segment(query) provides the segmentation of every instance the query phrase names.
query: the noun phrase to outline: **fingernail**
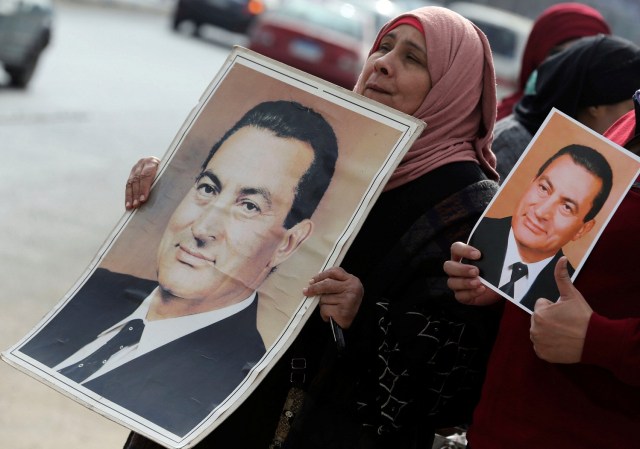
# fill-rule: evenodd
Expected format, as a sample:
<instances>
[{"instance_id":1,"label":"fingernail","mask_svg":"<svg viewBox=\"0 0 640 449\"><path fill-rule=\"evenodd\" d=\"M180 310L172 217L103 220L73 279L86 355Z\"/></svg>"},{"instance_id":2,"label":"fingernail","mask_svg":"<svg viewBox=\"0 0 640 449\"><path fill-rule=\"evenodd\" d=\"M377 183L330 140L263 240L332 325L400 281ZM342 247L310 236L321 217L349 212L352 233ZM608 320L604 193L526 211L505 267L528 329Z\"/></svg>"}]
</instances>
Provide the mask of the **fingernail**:
<instances>
[{"instance_id":1,"label":"fingernail","mask_svg":"<svg viewBox=\"0 0 640 449\"><path fill-rule=\"evenodd\" d=\"M133 202L133 207L136 207L138 204L138 200L133 199L135 200Z\"/></svg>"},{"instance_id":2,"label":"fingernail","mask_svg":"<svg viewBox=\"0 0 640 449\"><path fill-rule=\"evenodd\" d=\"M480 258L481 254L480 251L476 250L473 250L471 254L471 258L472 257L475 259Z\"/></svg>"},{"instance_id":3,"label":"fingernail","mask_svg":"<svg viewBox=\"0 0 640 449\"><path fill-rule=\"evenodd\" d=\"M128 200L125 205L126 210L127 209L131 208L131 204Z\"/></svg>"},{"instance_id":4,"label":"fingernail","mask_svg":"<svg viewBox=\"0 0 640 449\"><path fill-rule=\"evenodd\" d=\"M143 194L144 195L140 195L140 200L141 202L145 201L145 195Z\"/></svg>"}]
</instances>

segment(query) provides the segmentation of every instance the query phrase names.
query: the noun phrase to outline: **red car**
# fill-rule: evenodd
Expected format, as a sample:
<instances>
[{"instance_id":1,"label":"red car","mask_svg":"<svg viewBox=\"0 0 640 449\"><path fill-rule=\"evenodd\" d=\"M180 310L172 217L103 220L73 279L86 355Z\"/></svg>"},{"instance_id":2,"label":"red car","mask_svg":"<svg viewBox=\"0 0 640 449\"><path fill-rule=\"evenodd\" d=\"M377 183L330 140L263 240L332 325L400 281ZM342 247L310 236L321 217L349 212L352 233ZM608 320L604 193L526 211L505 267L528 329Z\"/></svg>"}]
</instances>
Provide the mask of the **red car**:
<instances>
[{"instance_id":1,"label":"red car","mask_svg":"<svg viewBox=\"0 0 640 449\"><path fill-rule=\"evenodd\" d=\"M371 2L372 6L366 7L359 3L333 2L323 2L308 0L288 0L282 4L280 8L267 12L259 17L249 29L249 48L264 55L348 89L352 89L363 65L369 46L374 39L379 28L394 15L395 10L393 4L387 1ZM376 5L385 7L376 10Z\"/></svg>"}]
</instances>

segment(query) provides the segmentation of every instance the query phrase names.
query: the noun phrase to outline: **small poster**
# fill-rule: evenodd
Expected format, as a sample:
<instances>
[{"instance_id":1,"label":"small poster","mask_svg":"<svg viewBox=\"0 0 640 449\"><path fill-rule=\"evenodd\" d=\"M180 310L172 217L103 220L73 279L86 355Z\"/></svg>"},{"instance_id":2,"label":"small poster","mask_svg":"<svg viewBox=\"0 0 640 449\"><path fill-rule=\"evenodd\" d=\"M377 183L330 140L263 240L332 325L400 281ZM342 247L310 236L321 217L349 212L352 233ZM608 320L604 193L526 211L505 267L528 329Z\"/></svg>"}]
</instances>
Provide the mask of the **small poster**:
<instances>
[{"instance_id":1,"label":"small poster","mask_svg":"<svg viewBox=\"0 0 640 449\"><path fill-rule=\"evenodd\" d=\"M554 276L554 268L561 257L566 255L572 280L576 277L609 220L640 172L640 158L562 113L554 108L536 134L475 227L468 243L480 250L483 257L479 260L466 262L478 266L483 283L527 312L532 313L536 300L541 297L556 302L559 296Z\"/></svg>"},{"instance_id":2,"label":"small poster","mask_svg":"<svg viewBox=\"0 0 640 449\"><path fill-rule=\"evenodd\" d=\"M18 343L2 354L5 361L97 412L169 448L191 447L219 425L251 392L289 346L317 304L317 298L303 297L302 290L312 276L339 263L395 167L426 125L421 121L240 47L236 46L164 154L148 203L136 211L125 213L84 273L50 313Z\"/></svg>"}]
</instances>

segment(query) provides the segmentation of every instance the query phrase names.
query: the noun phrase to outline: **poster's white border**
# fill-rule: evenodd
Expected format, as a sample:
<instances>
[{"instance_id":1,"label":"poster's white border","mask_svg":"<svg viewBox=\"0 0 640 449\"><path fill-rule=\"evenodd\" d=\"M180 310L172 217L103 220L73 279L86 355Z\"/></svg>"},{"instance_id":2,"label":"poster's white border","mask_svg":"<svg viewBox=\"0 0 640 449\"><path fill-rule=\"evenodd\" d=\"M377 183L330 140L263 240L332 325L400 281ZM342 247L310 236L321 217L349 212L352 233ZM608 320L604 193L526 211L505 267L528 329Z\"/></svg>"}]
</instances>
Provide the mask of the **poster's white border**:
<instances>
[{"instance_id":1,"label":"poster's white border","mask_svg":"<svg viewBox=\"0 0 640 449\"><path fill-rule=\"evenodd\" d=\"M68 379L19 351L20 347L47 324L75 295L99 265L136 213L136 210L125 213L114 227L85 271L71 288L46 316L24 337L1 355L6 362L76 401L110 419L171 448L190 448L221 422L223 417L237 407L246 394L256 387L256 382L276 361L275 357L288 346L299 331L299 325L314 310L318 298L302 298L300 304L281 333L262 358L231 394L204 420L183 437L175 435L101 397L92 391ZM421 121L317 78L241 47L235 46L216 76L206 89L176 135L162 159L154 185L166 169L194 124L201 111L213 95L234 65L240 64L261 72L292 86L349 109L356 109L363 115L401 131L401 135L385 161L373 178L359 204L325 261L322 270L339 264L362 223L363 217L371 207L402 157L426 125Z\"/></svg>"},{"instance_id":2,"label":"poster's white border","mask_svg":"<svg viewBox=\"0 0 640 449\"><path fill-rule=\"evenodd\" d=\"M563 117L586 132L591 134L599 140L616 149L630 158L640 163L640 157L608 139L579 122L556 108L552 108L542 124L531 140L522 154L501 185L499 190L494 196L472 230L467 241L468 243L480 223L492 206L499 198L502 191L507 185L516 172L519 165L523 162L540 135L545 132L546 125L554 116L558 115ZM581 269L599 238L621 203L625 196L623 193L618 199L611 211L604 221L579 263L570 279L574 282ZM528 313L532 314L531 310L523 305L517 300L507 295L496 286L480 277L481 283ZM637 178L640 174L640 167L626 186L625 193L631 188Z\"/></svg>"}]
</instances>

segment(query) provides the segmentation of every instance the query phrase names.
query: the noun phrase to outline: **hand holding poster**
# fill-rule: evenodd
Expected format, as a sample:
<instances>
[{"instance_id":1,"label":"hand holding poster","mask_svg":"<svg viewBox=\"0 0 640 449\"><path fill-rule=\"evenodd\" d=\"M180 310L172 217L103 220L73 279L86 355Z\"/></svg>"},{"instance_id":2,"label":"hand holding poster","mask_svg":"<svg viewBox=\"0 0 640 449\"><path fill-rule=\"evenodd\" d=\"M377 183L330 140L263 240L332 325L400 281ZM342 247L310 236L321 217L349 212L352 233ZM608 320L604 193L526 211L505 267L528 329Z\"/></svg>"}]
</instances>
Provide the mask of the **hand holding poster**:
<instances>
[{"instance_id":1,"label":"hand holding poster","mask_svg":"<svg viewBox=\"0 0 640 449\"><path fill-rule=\"evenodd\" d=\"M531 314L537 298L545 298L554 302L560 297L554 276L554 270L560 257L567 256L569 273L574 280L591 250L625 194L635 180L640 169L640 158L618 146L554 109L546 120L476 226L469 240L470 245L480 250L482 259L468 262L478 267L484 284Z\"/></svg>"},{"instance_id":2,"label":"hand holding poster","mask_svg":"<svg viewBox=\"0 0 640 449\"><path fill-rule=\"evenodd\" d=\"M2 355L8 362L102 414L168 447L190 447L223 421L253 389L294 338L317 302L301 295L302 289L313 275L340 262L351 240L396 165L425 125L420 121L247 51L236 49L202 98L165 155L149 202L137 212L125 214L82 277L60 302L24 339Z\"/></svg>"}]
</instances>

